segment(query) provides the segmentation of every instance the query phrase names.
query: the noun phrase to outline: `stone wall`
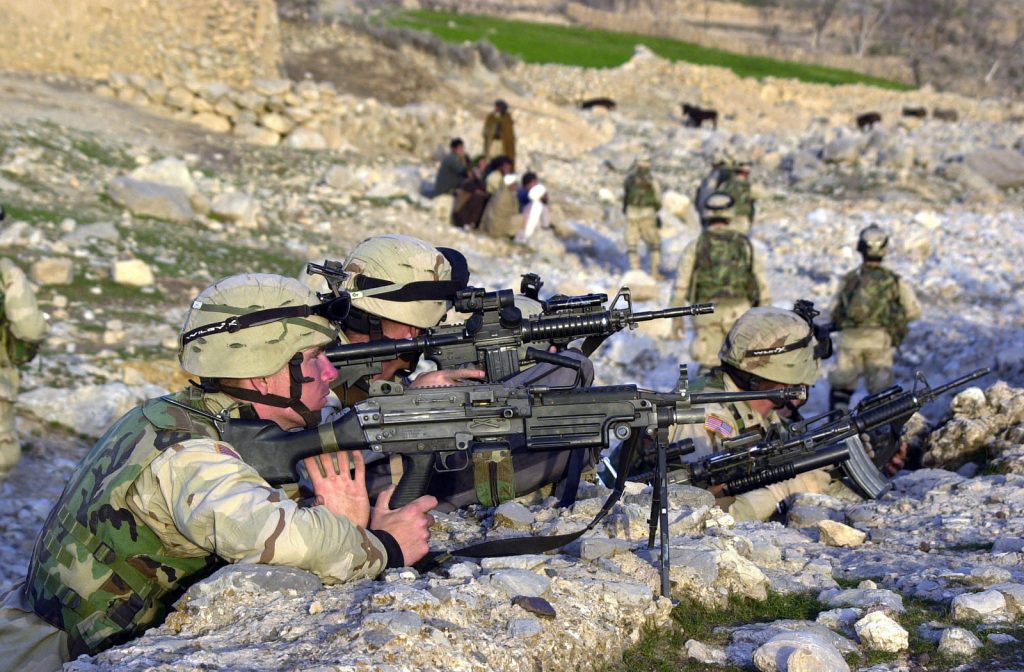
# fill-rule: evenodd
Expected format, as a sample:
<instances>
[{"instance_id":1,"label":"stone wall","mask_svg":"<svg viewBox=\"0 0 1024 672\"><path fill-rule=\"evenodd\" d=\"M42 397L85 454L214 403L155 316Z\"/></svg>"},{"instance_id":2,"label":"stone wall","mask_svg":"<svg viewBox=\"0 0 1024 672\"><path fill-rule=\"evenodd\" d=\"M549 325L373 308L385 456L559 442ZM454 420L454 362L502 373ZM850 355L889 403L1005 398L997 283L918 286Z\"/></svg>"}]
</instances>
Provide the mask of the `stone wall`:
<instances>
[{"instance_id":1,"label":"stone wall","mask_svg":"<svg viewBox=\"0 0 1024 672\"><path fill-rule=\"evenodd\" d=\"M279 75L280 40L275 0L57 0L53 2L27 2L23 0L0 0L0 37L3 41L2 70L29 72L52 72L101 79L116 70L177 79L214 79L244 84L256 77L275 77Z\"/></svg>"}]
</instances>

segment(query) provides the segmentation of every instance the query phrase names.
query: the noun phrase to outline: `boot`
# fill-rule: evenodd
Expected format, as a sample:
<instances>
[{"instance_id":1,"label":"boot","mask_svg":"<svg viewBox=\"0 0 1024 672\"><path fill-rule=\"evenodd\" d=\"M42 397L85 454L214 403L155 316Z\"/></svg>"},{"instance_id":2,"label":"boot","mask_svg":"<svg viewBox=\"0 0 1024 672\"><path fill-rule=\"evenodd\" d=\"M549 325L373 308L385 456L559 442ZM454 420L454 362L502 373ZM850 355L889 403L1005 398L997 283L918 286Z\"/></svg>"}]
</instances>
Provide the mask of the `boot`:
<instances>
[{"instance_id":1,"label":"boot","mask_svg":"<svg viewBox=\"0 0 1024 672\"><path fill-rule=\"evenodd\" d=\"M829 395L829 411L848 411L853 394L853 390L846 390L835 388L831 388Z\"/></svg>"}]
</instances>

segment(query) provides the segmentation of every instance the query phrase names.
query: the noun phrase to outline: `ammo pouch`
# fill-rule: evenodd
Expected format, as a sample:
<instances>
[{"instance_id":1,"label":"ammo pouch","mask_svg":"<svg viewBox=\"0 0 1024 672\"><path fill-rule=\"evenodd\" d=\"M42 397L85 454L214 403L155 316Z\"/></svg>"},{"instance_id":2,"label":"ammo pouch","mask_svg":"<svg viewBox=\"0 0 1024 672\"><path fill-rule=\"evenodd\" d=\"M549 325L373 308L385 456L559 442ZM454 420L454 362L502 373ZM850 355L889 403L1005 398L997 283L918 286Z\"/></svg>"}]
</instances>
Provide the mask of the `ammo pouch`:
<instances>
[{"instance_id":1,"label":"ammo pouch","mask_svg":"<svg viewBox=\"0 0 1024 672\"><path fill-rule=\"evenodd\" d=\"M468 459L461 460L465 468L433 472L427 493L436 497L442 510L451 510L477 504L492 506L529 494L548 486L554 486L554 494L562 497L561 487L572 483L573 492L566 494L573 497L578 483L579 473L596 463L599 448L552 451L529 451L515 452L504 446L496 448L484 444L471 449ZM390 460L381 459L366 465L367 490L372 498L392 484ZM576 461L579 466L573 464L572 455L578 450L580 454Z\"/></svg>"}]
</instances>

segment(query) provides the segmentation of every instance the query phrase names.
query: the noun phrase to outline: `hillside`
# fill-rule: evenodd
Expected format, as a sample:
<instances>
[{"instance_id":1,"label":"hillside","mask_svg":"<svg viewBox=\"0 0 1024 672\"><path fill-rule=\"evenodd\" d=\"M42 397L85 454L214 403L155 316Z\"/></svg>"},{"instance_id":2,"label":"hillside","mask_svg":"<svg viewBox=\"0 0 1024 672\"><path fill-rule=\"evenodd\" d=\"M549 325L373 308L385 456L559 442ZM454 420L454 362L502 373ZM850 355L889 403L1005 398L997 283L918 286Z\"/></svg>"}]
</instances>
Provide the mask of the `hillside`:
<instances>
[{"instance_id":1,"label":"hillside","mask_svg":"<svg viewBox=\"0 0 1024 672\"><path fill-rule=\"evenodd\" d=\"M476 284L490 288L517 286L522 272L539 272L549 293L614 292L627 281L648 309L667 306L680 251L699 231L688 199L719 148L748 154L765 192L752 236L765 257L774 306L805 298L826 307L844 271L856 265L855 236L869 222L879 222L893 233L892 266L915 286L925 309L900 352L897 379L908 387L919 370L935 385L984 365L994 372L953 400L947 394L912 423L929 467L896 477L893 492L872 503L802 496L783 521L737 524L703 492L680 485L671 491L674 603L657 597L658 577L646 543L650 493L637 486L587 540L554 555L454 562L438 573L392 570L382 580L327 587L302 571L236 566L196 585L165 624L133 642L69 664L68 670L487 669L775 669L769 640L804 652L789 659L789 669L928 670L1024 670L1019 643L1024 634L1024 433L1024 267L1024 102L944 93L739 77L728 69L668 61L641 47L618 67L491 63L477 46L444 58L342 25L283 22L267 38L276 45L273 71L228 78L199 46L179 69L139 72L107 52L101 78L54 60L56 72L33 71L29 62L0 74L0 199L10 215L0 231L0 251L33 276L52 330L39 358L23 371L18 427L27 451L12 478L0 483L1 584L21 580L36 534L74 464L113 419L143 399L183 385L175 360L177 330L195 293L216 278L246 270L298 274L307 260L340 259L362 238L385 232L406 233L465 251ZM460 136L477 152L483 117L497 97L508 101L516 121L521 170L536 170L552 196L556 228L523 246L448 226L447 203L421 195L450 137ZM445 549L477 538L573 531L590 520L608 492L588 482L570 511L539 499L439 515L432 541ZM627 272L618 195L626 171L638 154L647 154L666 189L664 284ZM663 391L673 386L688 343L667 338L667 324L616 335L597 352L597 385L632 382ZM719 129L683 127L679 105L688 100L720 110ZM859 546L829 544L817 525L827 518L866 533ZM906 105L956 110L958 122L901 117ZM854 623L885 620L890 645L857 633ZM579 110L580 100L605 95L620 103L612 112ZM132 190L129 178L170 188L160 200ZM862 133L853 118L866 110L882 114L882 124ZM813 388L810 412L824 410L827 384ZM517 597L543 598L556 611L553 620L534 602ZM723 624L701 630L697 620Z\"/></svg>"}]
</instances>

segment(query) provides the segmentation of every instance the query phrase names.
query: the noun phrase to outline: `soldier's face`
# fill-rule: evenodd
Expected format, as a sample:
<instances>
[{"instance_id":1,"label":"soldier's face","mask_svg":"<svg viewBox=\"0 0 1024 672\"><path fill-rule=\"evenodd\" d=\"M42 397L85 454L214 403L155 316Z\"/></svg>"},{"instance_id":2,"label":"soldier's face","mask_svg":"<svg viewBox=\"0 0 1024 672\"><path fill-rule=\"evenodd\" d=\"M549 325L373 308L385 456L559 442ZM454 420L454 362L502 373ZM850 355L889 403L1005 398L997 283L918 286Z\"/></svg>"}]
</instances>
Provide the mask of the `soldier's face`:
<instances>
[{"instance_id":1,"label":"soldier's face","mask_svg":"<svg viewBox=\"0 0 1024 672\"><path fill-rule=\"evenodd\" d=\"M311 411L319 411L325 406L330 390L330 383L338 377L338 372L325 355L323 347L307 349L303 351L303 360L300 366L302 376L313 380L302 384L301 402ZM289 429L306 426L304 420L293 409L262 406L258 410L261 418L274 421L283 429ZM287 398L290 394L290 374L287 365L281 370L265 379L269 393Z\"/></svg>"}]
</instances>

